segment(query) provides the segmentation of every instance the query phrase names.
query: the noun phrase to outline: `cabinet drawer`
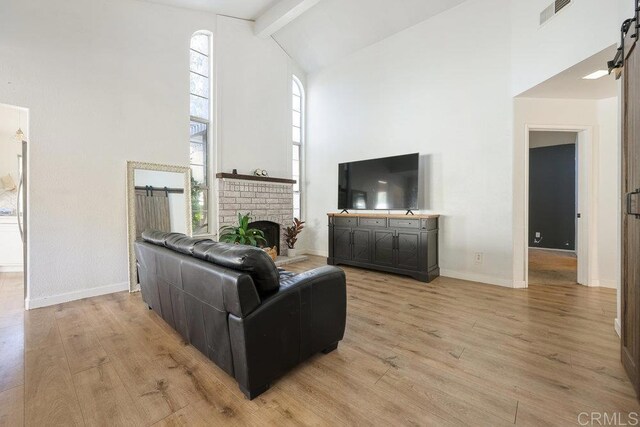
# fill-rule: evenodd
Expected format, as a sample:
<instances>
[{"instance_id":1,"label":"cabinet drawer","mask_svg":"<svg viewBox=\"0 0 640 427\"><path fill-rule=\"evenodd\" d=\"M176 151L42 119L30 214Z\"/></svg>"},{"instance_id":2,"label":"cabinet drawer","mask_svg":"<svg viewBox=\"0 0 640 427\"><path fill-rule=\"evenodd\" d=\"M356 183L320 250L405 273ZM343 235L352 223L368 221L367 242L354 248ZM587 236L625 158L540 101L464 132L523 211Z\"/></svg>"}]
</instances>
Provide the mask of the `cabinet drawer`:
<instances>
[{"instance_id":1,"label":"cabinet drawer","mask_svg":"<svg viewBox=\"0 0 640 427\"><path fill-rule=\"evenodd\" d=\"M420 220L418 219L399 219L391 218L393 219L389 219L389 223L390 227L407 228L420 228Z\"/></svg>"},{"instance_id":2,"label":"cabinet drawer","mask_svg":"<svg viewBox=\"0 0 640 427\"><path fill-rule=\"evenodd\" d=\"M426 219L422 219L421 222L421 229L431 231L429 230L433 230L437 229L437 218L428 218Z\"/></svg>"},{"instance_id":3,"label":"cabinet drawer","mask_svg":"<svg viewBox=\"0 0 640 427\"><path fill-rule=\"evenodd\" d=\"M355 217L334 217L334 224L337 226L356 226L357 224L357 218Z\"/></svg>"},{"instance_id":4,"label":"cabinet drawer","mask_svg":"<svg viewBox=\"0 0 640 427\"><path fill-rule=\"evenodd\" d=\"M359 225L365 227L386 227L387 225L387 219L385 218L359 218Z\"/></svg>"}]
</instances>

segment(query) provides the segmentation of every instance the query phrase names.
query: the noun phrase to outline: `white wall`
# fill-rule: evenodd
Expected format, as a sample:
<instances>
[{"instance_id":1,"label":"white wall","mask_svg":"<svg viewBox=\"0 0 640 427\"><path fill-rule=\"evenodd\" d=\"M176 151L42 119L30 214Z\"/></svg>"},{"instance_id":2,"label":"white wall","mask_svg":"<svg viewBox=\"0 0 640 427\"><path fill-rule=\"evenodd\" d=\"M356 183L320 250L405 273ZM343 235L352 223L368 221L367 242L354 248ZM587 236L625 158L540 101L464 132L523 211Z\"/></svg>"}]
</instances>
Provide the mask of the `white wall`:
<instances>
[{"instance_id":1,"label":"white wall","mask_svg":"<svg viewBox=\"0 0 640 427\"><path fill-rule=\"evenodd\" d=\"M539 15L542 10L551 4L551 0L512 1L511 13L512 43L511 47L512 57L512 94L517 95L552 77L562 71L619 41L620 37L619 31L623 18L631 16L633 0L575 0L553 18L542 26L539 25Z\"/></svg>"},{"instance_id":2,"label":"white wall","mask_svg":"<svg viewBox=\"0 0 640 427\"><path fill-rule=\"evenodd\" d=\"M257 168L266 169L272 177L291 177L291 111L291 101L289 95L291 91L291 60L271 38L263 39L253 36L253 22L219 16L217 37L215 42L217 71L218 129L218 139L221 143L218 149L219 157L219 171L230 172L235 168L240 173L250 174Z\"/></svg>"},{"instance_id":3,"label":"white wall","mask_svg":"<svg viewBox=\"0 0 640 427\"><path fill-rule=\"evenodd\" d=\"M216 34L216 16L209 13L128 0L4 0L0 17L0 102L30 108L30 192L28 297L32 307L127 288L126 185L126 160L188 165L189 97L189 39L195 30L208 30ZM243 68L234 71L250 80L247 86L263 106L251 108L252 115L243 114L245 127L266 130L261 114L287 101L288 92L276 96L272 87L251 83L252 76ZM286 70L286 66L277 67L277 63L289 61L269 45L264 45L265 51L253 63L258 68L263 58L269 69ZM234 132L241 132L222 117L220 146L248 142L243 138L234 138ZM225 45L234 42L226 31L230 27L219 21L222 30L214 44L226 59L231 56ZM245 98L224 98L222 108L232 114L247 113L236 105L244 105ZM246 24L233 35L247 39L251 30ZM246 63L238 61L222 72L229 74ZM276 138L263 138L265 152ZM242 155L260 157L263 153L249 150ZM261 48L255 47L248 55L257 55ZM254 71L271 76L270 71ZM270 120L277 120L278 115L269 115Z\"/></svg>"},{"instance_id":4,"label":"white wall","mask_svg":"<svg viewBox=\"0 0 640 427\"><path fill-rule=\"evenodd\" d=\"M512 282L512 186L512 102L510 91L509 11L511 2L507 0L470 0L457 7L384 40L349 57L336 65L308 77L307 211L308 227L306 231L307 247L312 253L327 254L327 213L337 209L337 166L339 162L415 152L425 155L427 170L425 175L426 211L443 214L440 224L440 265L442 274L510 286ZM484 264L474 264L474 252L484 252ZM482 22L482 31L478 31L478 22Z\"/></svg>"},{"instance_id":5,"label":"white wall","mask_svg":"<svg viewBox=\"0 0 640 427\"><path fill-rule=\"evenodd\" d=\"M594 220L595 235L590 237L596 244L594 248L590 248L597 256L597 265L590 266L591 274L590 285L616 288L618 284L619 242L617 227L619 219L619 177L620 170L618 162L618 99L591 100L540 99L516 98L514 116L514 204L514 280L520 283L524 282L525 273L524 260L525 256L524 223L524 179L525 168L524 161L525 125L536 126L591 126L593 130L594 162L593 181L594 206L596 212L589 213Z\"/></svg>"}]
</instances>

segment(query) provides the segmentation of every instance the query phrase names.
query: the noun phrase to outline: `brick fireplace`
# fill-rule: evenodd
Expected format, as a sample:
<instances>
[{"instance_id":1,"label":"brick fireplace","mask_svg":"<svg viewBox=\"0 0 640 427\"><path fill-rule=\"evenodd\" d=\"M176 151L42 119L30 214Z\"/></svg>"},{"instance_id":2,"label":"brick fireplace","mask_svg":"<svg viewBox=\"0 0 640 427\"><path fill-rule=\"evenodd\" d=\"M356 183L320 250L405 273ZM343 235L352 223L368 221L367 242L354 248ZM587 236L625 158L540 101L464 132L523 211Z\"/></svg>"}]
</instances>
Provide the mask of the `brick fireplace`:
<instances>
[{"instance_id":1,"label":"brick fireplace","mask_svg":"<svg viewBox=\"0 0 640 427\"><path fill-rule=\"evenodd\" d=\"M287 246L284 239L284 228L290 226L293 220L293 181L284 179L252 177L243 175L241 179L234 177L230 174L218 174L216 181L216 194L218 210L218 227L237 224L238 213L250 213L252 222L265 221L278 224L280 229L280 255L287 255Z\"/></svg>"}]
</instances>

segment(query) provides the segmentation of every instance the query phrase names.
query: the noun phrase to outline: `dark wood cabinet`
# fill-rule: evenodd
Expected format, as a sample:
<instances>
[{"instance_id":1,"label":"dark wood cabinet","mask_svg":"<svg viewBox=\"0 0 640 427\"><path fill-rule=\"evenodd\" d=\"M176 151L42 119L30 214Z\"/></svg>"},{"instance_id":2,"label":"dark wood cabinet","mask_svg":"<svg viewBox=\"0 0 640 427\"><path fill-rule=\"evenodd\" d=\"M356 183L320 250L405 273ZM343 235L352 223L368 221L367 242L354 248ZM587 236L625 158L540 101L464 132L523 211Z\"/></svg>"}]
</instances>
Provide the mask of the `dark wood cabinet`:
<instances>
[{"instance_id":1,"label":"dark wood cabinet","mask_svg":"<svg viewBox=\"0 0 640 427\"><path fill-rule=\"evenodd\" d=\"M413 216L368 214L328 214L329 232L329 251L328 264L335 265L339 264L350 265L412 276L418 280L429 282L439 275L438 256L438 216L430 215L417 215Z\"/></svg>"}]
</instances>

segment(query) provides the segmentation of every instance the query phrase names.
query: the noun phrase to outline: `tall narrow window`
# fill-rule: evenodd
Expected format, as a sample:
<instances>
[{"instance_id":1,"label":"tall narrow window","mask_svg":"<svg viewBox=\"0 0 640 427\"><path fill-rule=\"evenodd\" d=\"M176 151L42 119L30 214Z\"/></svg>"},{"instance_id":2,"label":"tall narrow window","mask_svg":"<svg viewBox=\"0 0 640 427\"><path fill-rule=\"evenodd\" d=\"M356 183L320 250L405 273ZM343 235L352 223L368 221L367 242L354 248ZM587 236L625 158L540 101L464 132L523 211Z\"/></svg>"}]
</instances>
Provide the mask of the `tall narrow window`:
<instances>
[{"instance_id":1,"label":"tall narrow window","mask_svg":"<svg viewBox=\"0 0 640 427\"><path fill-rule=\"evenodd\" d=\"M301 218L302 213L301 209L302 201L302 184L303 158L302 153L304 138L304 89L299 79L293 75L292 84L292 147L293 151L292 160L292 177L296 182L293 187L293 214L295 218Z\"/></svg>"},{"instance_id":2,"label":"tall narrow window","mask_svg":"<svg viewBox=\"0 0 640 427\"><path fill-rule=\"evenodd\" d=\"M210 63L211 43L211 36L206 33L197 33L192 36L190 46L190 163L192 174L192 189L191 193L192 215L192 226L194 235L209 234L209 213L210 186L209 167L210 162L209 154L210 112L211 106L210 97L211 89L210 79L211 67Z\"/></svg>"}]
</instances>

